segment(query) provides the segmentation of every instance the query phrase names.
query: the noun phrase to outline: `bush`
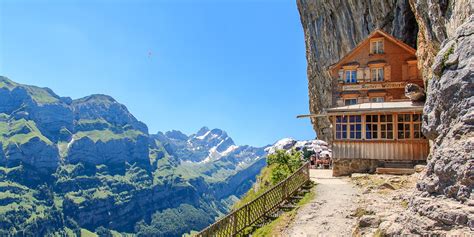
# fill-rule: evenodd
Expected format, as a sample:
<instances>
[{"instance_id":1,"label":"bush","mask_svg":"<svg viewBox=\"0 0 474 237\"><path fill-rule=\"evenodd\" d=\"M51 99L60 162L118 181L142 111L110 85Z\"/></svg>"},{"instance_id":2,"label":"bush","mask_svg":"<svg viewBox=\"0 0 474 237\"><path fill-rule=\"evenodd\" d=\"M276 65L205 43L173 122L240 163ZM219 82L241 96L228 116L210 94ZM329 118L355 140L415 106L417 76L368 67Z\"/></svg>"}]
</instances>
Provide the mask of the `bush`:
<instances>
[{"instance_id":1,"label":"bush","mask_svg":"<svg viewBox=\"0 0 474 237\"><path fill-rule=\"evenodd\" d=\"M301 161L302 153L294 150L287 152L284 150L279 150L274 153L270 155L268 155L267 160L268 165L276 164L275 168L271 172L271 178L273 185L283 180L298 169L302 164L302 159Z\"/></svg>"}]
</instances>

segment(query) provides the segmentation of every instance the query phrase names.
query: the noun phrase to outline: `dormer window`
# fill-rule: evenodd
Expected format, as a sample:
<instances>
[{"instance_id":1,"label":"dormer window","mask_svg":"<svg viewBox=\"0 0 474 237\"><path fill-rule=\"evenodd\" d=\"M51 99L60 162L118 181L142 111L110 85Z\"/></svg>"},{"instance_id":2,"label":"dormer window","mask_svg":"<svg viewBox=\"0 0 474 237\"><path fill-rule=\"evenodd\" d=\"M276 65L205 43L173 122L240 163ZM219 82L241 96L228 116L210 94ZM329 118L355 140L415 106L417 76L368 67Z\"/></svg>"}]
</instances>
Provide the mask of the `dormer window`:
<instances>
[{"instance_id":1,"label":"dormer window","mask_svg":"<svg viewBox=\"0 0 474 237\"><path fill-rule=\"evenodd\" d=\"M348 83L357 83L357 71L355 70L346 70L345 73L345 82Z\"/></svg>"},{"instance_id":2,"label":"dormer window","mask_svg":"<svg viewBox=\"0 0 474 237\"><path fill-rule=\"evenodd\" d=\"M379 38L377 39L371 39L370 42L370 53L373 54L383 54L384 52L384 43L383 38Z\"/></svg>"}]
</instances>

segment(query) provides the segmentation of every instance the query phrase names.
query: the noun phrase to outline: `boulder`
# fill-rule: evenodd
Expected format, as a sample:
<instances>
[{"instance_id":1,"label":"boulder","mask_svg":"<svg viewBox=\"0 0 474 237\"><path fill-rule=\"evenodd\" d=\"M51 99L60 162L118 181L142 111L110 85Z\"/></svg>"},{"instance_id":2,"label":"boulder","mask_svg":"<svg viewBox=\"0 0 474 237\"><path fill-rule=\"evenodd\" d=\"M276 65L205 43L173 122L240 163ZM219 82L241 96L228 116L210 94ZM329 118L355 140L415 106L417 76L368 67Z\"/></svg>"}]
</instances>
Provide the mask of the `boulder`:
<instances>
[{"instance_id":1,"label":"boulder","mask_svg":"<svg viewBox=\"0 0 474 237\"><path fill-rule=\"evenodd\" d=\"M425 98L425 93L423 89L423 88L416 84L410 83L408 83L405 87L405 96L409 98L412 101L423 101Z\"/></svg>"}]
</instances>

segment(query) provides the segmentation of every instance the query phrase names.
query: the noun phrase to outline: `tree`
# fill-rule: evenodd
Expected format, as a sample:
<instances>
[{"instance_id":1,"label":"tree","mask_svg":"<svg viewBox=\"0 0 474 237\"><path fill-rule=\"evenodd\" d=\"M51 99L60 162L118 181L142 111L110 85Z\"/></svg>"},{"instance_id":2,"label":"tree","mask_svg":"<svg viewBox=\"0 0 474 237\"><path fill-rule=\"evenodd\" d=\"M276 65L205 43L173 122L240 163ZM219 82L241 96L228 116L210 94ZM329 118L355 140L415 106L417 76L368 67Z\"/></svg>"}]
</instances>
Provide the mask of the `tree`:
<instances>
[{"instance_id":1,"label":"tree","mask_svg":"<svg viewBox=\"0 0 474 237\"><path fill-rule=\"evenodd\" d=\"M267 161L268 165L275 165L271 172L271 178L273 185L283 180L298 169L302 164L301 156L303 155L299 152L292 150L288 152L284 150L279 150L272 154L267 157Z\"/></svg>"}]
</instances>

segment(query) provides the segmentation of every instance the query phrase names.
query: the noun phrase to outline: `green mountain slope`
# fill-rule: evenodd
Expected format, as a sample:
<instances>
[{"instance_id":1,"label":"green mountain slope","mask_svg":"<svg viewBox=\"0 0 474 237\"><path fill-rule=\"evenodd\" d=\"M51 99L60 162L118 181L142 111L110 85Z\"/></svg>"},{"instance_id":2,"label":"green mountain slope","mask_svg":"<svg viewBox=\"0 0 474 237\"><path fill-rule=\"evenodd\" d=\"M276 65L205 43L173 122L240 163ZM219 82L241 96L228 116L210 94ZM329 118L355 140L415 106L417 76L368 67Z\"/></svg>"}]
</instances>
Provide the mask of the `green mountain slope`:
<instances>
[{"instance_id":1,"label":"green mountain slope","mask_svg":"<svg viewBox=\"0 0 474 237\"><path fill-rule=\"evenodd\" d=\"M255 180L256 176L265 164L265 153L262 148L235 145L223 130L203 128L195 134L188 136L176 131L149 135L147 126L135 118L124 105L105 95L93 95L75 100L57 95L49 89L19 84L4 77L0 78L0 236L8 235L19 236L29 235L36 236L73 236L92 231L101 235L123 233L148 236L178 236L189 231L201 229L213 222L215 218L227 212L236 199L245 193Z\"/></svg>"}]
</instances>

